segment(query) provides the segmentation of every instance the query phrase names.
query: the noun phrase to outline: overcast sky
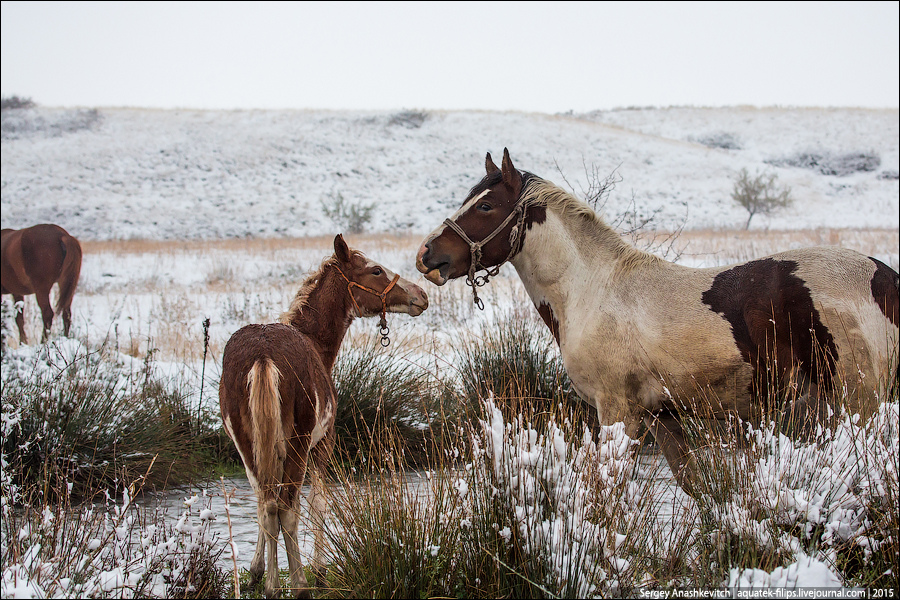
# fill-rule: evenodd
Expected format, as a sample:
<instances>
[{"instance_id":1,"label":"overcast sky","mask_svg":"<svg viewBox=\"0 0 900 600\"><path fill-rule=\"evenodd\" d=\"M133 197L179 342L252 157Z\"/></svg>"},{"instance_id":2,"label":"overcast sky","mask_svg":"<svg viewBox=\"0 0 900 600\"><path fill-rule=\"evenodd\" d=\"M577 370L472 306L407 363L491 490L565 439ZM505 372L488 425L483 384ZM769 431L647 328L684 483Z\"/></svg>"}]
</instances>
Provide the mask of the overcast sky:
<instances>
[{"instance_id":1,"label":"overcast sky","mask_svg":"<svg viewBox=\"0 0 900 600\"><path fill-rule=\"evenodd\" d=\"M706 105L899 107L900 103L900 2L653 3L485 3L364 3L168 2L164 3L6 2L2 2L2 96L26 96L45 106L123 106L208 108L447 109L521 110L553 113L632 106Z\"/></svg>"}]
</instances>

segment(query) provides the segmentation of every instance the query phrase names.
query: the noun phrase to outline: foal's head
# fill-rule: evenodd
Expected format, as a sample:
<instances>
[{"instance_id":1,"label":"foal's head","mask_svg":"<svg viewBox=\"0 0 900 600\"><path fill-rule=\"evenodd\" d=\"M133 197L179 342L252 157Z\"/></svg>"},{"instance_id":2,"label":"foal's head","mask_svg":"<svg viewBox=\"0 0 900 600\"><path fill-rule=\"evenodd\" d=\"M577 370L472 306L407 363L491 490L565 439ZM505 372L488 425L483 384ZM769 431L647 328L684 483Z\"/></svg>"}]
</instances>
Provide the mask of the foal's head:
<instances>
[{"instance_id":1,"label":"foal's head","mask_svg":"<svg viewBox=\"0 0 900 600\"><path fill-rule=\"evenodd\" d=\"M449 280L468 275L472 279L476 270L487 269L498 267L511 258L521 249L524 233L527 207L521 204L520 199L528 175L519 172L513 165L508 152L505 148L501 169L497 167L488 152L485 162L486 175L470 192L459 209L439 227L426 238L417 254L417 267L432 284L443 285Z\"/></svg>"},{"instance_id":2,"label":"foal's head","mask_svg":"<svg viewBox=\"0 0 900 600\"><path fill-rule=\"evenodd\" d=\"M426 294L420 287L396 274L357 251L351 250L340 233L334 239L334 264L341 276L337 285L345 284L350 293L353 317L368 317L380 315L384 312L406 313L412 316L419 316L428 307L428 299Z\"/></svg>"}]
</instances>

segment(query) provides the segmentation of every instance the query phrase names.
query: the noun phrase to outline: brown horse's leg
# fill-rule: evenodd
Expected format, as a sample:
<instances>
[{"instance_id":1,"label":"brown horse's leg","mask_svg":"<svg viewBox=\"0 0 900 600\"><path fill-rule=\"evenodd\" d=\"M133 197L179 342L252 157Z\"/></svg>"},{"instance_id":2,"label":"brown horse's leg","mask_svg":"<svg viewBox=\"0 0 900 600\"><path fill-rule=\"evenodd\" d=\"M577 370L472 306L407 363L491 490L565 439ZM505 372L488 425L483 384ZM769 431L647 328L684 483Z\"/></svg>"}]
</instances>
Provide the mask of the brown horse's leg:
<instances>
[{"instance_id":1,"label":"brown horse's leg","mask_svg":"<svg viewBox=\"0 0 900 600\"><path fill-rule=\"evenodd\" d=\"M20 334L19 339L21 344L27 344L27 338L24 327L24 296L18 295L13 295L14 309L16 313L15 320Z\"/></svg>"},{"instance_id":2,"label":"brown horse's leg","mask_svg":"<svg viewBox=\"0 0 900 600\"><path fill-rule=\"evenodd\" d=\"M71 324L71 307L68 306L63 309L62 313L62 317L64 326L64 334L67 338L69 335Z\"/></svg>"},{"instance_id":3,"label":"brown horse's leg","mask_svg":"<svg viewBox=\"0 0 900 600\"><path fill-rule=\"evenodd\" d=\"M694 496L694 478L696 474L696 466L685 437L682 426L679 420L667 413L645 417L644 422L653 435L669 465L680 487L689 494Z\"/></svg>"},{"instance_id":4,"label":"brown horse's leg","mask_svg":"<svg viewBox=\"0 0 900 600\"><path fill-rule=\"evenodd\" d=\"M43 322L43 328L42 343L46 343L50 333L54 313L50 302L49 289L47 290L36 290L35 297L41 310Z\"/></svg>"}]
</instances>

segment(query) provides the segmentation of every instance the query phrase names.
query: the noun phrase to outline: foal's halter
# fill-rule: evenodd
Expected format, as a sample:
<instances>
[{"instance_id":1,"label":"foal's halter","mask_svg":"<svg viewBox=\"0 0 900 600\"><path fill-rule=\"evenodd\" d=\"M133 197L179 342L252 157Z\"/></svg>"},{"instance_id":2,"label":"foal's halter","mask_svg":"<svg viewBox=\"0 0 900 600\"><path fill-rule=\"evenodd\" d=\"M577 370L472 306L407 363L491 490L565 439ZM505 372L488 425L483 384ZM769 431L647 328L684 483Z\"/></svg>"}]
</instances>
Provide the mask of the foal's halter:
<instances>
[{"instance_id":1,"label":"foal's halter","mask_svg":"<svg viewBox=\"0 0 900 600\"><path fill-rule=\"evenodd\" d=\"M390 343L389 335L390 331L386 319L386 296L395 285L400 278L399 274L395 274L393 279L381 293L377 291L350 280L341 270L336 264L335 266L336 270L347 282L348 293L353 304L358 314L362 317L363 313L355 299L353 293L353 288L355 287L372 294L379 296L382 302L381 318L379 323L381 338L381 345L386 348Z\"/></svg>"},{"instance_id":2,"label":"foal's halter","mask_svg":"<svg viewBox=\"0 0 900 600\"><path fill-rule=\"evenodd\" d=\"M477 293L477 288L486 285L490 278L498 274L501 266L510 260L516 251L522 234L525 215L524 204L520 197L513 210L499 226L491 233L479 242L472 241L461 227L454 221L449 218L445 219L444 224L458 234L470 247L471 261L466 280L466 284L472 287L474 303L483 311L484 305ZM505 259L492 268L485 267L481 262L483 246L489 242L515 218L518 220L511 230L509 239L510 251ZM486 274L476 277L476 271L484 269Z\"/></svg>"}]
</instances>

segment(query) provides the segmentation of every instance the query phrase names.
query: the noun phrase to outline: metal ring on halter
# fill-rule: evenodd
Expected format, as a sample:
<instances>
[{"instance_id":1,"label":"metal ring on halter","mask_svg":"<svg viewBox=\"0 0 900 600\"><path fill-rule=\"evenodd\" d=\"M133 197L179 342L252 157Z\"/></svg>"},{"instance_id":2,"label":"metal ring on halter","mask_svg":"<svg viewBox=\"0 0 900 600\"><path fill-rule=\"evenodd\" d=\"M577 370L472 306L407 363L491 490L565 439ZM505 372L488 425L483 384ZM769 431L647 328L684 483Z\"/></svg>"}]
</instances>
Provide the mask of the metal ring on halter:
<instances>
[{"instance_id":1,"label":"metal ring on halter","mask_svg":"<svg viewBox=\"0 0 900 600\"><path fill-rule=\"evenodd\" d=\"M380 340L382 347L388 347L390 344L390 340L389 336L390 332L390 329L387 325L386 321L382 321L380 328L381 340Z\"/></svg>"}]
</instances>

